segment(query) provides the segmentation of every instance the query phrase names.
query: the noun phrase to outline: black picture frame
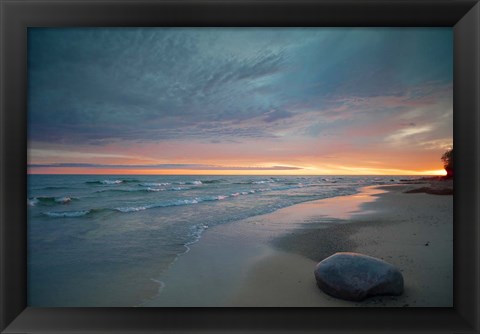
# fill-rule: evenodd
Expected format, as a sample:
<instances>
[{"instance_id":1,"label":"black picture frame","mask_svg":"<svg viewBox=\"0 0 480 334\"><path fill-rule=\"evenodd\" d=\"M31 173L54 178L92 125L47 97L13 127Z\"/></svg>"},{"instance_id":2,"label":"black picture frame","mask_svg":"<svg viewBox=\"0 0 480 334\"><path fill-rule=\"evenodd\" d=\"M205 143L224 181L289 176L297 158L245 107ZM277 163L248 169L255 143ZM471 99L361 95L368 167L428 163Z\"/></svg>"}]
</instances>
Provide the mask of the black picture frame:
<instances>
[{"instance_id":1,"label":"black picture frame","mask_svg":"<svg viewBox=\"0 0 480 334\"><path fill-rule=\"evenodd\" d=\"M214 332L228 333L287 332L344 332L479 333L479 202L479 156L480 36L480 4L473 0L365 0L333 1L289 0L267 1L263 0L225 1L207 0L147 1L143 0L97 1L0 0L1 100L0 124L1 128L0 221L1 268L0 277L0 333L73 333ZM454 132L455 154L454 238L454 308L151 308L26 308L26 230L27 102L26 98L27 84L27 27L57 27L61 26L77 27L84 26L191 26L254 26L258 27L301 26L351 26L404 27L446 26L454 28Z\"/></svg>"}]
</instances>

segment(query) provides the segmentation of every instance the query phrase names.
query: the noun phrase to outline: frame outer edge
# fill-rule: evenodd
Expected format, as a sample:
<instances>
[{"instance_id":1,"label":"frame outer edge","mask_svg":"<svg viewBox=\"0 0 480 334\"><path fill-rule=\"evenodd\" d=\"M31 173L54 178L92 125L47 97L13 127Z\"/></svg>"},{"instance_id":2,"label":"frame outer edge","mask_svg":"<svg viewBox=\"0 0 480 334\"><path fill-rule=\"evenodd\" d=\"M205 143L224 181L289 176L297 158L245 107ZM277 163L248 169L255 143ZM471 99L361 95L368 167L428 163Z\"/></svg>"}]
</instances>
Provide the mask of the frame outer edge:
<instances>
[{"instance_id":1,"label":"frame outer edge","mask_svg":"<svg viewBox=\"0 0 480 334\"><path fill-rule=\"evenodd\" d=\"M479 137L480 122L479 113L480 99L479 95L480 81L479 73L480 67L480 38L478 32L480 28L480 6L478 2L469 14L475 16L477 32L475 36L476 49L475 50L476 58L470 69L473 73L475 80L470 90L476 92L474 101L473 102L475 107L474 112L470 119L473 121L468 128L473 128L477 130L473 133L475 142L468 150L473 152L477 155L471 159L474 174L475 178L470 181L476 192L470 202L478 201L478 191L480 188L480 180L478 176L478 168L480 165L480 156ZM7 96L7 89L4 85L5 58L7 53L3 47L6 34L5 30L7 29L5 9L7 3L13 3L13 1L6 1L0 0L0 73L2 73L0 80L0 153L2 158L7 151L5 130L7 130L4 121L6 117L5 103L3 97ZM6 286L5 281L6 269L5 260L7 255L6 253L5 217L6 199L4 193L6 177L6 163L5 159L0 158L0 244L0 293L5 297ZM474 323L470 322L475 328L475 333L478 333L480 322L478 315L479 307L478 303L480 294L479 269L476 265L474 272L472 269L473 278L475 281L474 286L476 290L472 291L472 295L475 299L474 308L470 312L475 319ZM0 306L0 333L4 330L7 325L6 321L12 321L11 317L7 313L7 305L6 300L2 296ZM480 210L478 206L473 207L475 218L472 237L479 241L478 236L479 230L478 221ZM473 255L478 264L480 247L480 242L475 245L472 245ZM471 317L467 317L464 313L466 319L471 320ZM29 2L20 0L19 2L24 3Z\"/></svg>"},{"instance_id":2,"label":"frame outer edge","mask_svg":"<svg viewBox=\"0 0 480 334\"><path fill-rule=\"evenodd\" d=\"M477 120L477 133L477 152L476 150L477 158L477 163L476 167L477 173L479 173L480 163L480 3L477 3L476 8L477 38L476 69L475 71L477 75L477 82L476 87L477 93L476 98ZM477 317L475 325L476 327L476 332L480 331L480 317L479 315L480 311L479 307L480 297L480 270L478 264L476 270L476 280L477 284L476 289L476 299L477 303L474 311ZM480 262L480 205L477 204L476 211L477 226L476 237L477 241L476 260L477 264ZM478 198L480 191L480 178L477 174L477 183L476 187L477 195L477 203L478 204Z\"/></svg>"},{"instance_id":3,"label":"frame outer edge","mask_svg":"<svg viewBox=\"0 0 480 334\"><path fill-rule=\"evenodd\" d=\"M480 183L479 171L480 165L480 4L478 1L473 8L454 26L454 58L458 59L454 61L454 108L463 112L463 118L454 122L454 142L457 167L455 189L461 188L462 192L457 192L454 199L454 221L464 222L464 224L454 224L454 252L455 256L454 269L455 276L454 283L455 295L454 308L470 327L474 333L479 333L480 329L479 307L480 297L480 278L478 264L480 260L480 205L479 201ZM465 243L460 243L458 239L458 233L468 238ZM477 265L473 268L469 267L468 258ZM465 290L464 285L470 286L472 291ZM458 79L461 75L463 80ZM460 300L456 299L461 296ZM459 55L463 55L462 59Z\"/></svg>"},{"instance_id":4,"label":"frame outer edge","mask_svg":"<svg viewBox=\"0 0 480 334\"><path fill-rule=\"evenodd\" d=\"M480 288L480 269L478 264L480 263L480 205L479 201L480 193L480 175L479 177L480 169L480 2L477 2L476 6L474 7L476 19L476 65L474 71L476 74L476 106L475 106L477 118L476 130L476 164L475 168L477 172L476 191L477 196L476 199L477 203L476 210L476 238L477 242L476 247L476 261L477 265L475 269L476 292L475 295L476 302L474 312L476 317L474 325L477 332L480 332Z\"/></svg>"},{"instance_id":5,"label":"frame outer edge","mask_svg":"<svg viewBox=\"0 0 480 334\"><path fill-rule=\"evenodd\" d=\"M3 92L4 86L3 82L4 80L4 76L0 74L0 293L3 295L5 290L4 283L4 278L5 274L4 267L4 258L5 254L4 245L4 237L3 224L4 220L3 211L3 197L4 191L3 187L4 173L4 161L1 157L5 156L3 153L4 141L4 120L3 122L4 106ZM3 43L4 37L3 2L0 2L0 73L3 73L4 51ZM0 303L0 331L3 331L6 326L5 321L5 309L6 307L4 298L1 298Z\"/></svg>"},{"instance_id":6,"label":"frame outer edge","mask_svg":"<svg viewBox=\"0 0 480 334\"><path fill-rule=\"evenodd\" d=\"M0 297L0 329L2 333L26 308L26 240L25 225L12 223L26 221L26 210L18 210L17 204L25 201L26 187L24 187L26 178L26 116L23 112L27 101L14 98L20 93L24 93L25 87L23 83L26 79L26 65L24 61L26 54L26 44L18 35L22 33L22 26L26 22L15 8L16 4L9 1L0 0L1 57L0 106L0 192Z\"/></svg>"}]
</instances>

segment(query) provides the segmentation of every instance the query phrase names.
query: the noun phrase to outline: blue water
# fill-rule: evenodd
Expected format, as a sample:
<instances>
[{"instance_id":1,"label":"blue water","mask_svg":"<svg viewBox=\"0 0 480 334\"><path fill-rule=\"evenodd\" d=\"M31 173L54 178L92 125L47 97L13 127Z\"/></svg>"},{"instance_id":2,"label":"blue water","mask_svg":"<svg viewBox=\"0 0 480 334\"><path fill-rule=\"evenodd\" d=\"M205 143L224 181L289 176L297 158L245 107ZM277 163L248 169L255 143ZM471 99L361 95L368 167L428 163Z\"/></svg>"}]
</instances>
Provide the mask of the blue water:
<instances>
[{"instance_id":1,"label":"blue water","mask_svg":"<svg viewBox=\"0 0 480 334\"><path fill-rule=\"evenodd\" d=\"M135 306L158 291L158 277L165 273L178 255L187 251L189 245L198 241L205 230L215 225L233 223L241 219L274 211L297 203L324 198L354 194L360 187L377 184L387 184L398 181L398 177L307 176L303 177L286 176L278 177L254 176L151 176L83 175L30 175L28 181L28 306L50 307L58 306Z\"/></svg>"}]
</instances>

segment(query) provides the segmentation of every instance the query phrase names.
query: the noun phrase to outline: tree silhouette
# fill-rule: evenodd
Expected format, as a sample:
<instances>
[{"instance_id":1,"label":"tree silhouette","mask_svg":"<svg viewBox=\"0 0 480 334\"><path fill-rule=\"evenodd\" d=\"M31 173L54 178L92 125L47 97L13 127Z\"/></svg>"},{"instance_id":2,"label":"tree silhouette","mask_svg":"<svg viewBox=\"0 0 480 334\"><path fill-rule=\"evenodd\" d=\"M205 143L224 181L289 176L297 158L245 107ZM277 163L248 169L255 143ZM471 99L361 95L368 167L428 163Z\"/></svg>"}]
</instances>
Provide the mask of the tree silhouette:
<instances>
[{"instance_id":1,"label":"tree silhouette","mask_svg":"<svg viewBox=\"0 0 480 334\"><path fill-rule=\"evenodd\" d=\"M446 177L448 178L452 178L453 176L453 148L452 148L448 150L442 155L441 160L443 161L444 167L444 168L447 173Z\"/></svg>"}]
</instances>

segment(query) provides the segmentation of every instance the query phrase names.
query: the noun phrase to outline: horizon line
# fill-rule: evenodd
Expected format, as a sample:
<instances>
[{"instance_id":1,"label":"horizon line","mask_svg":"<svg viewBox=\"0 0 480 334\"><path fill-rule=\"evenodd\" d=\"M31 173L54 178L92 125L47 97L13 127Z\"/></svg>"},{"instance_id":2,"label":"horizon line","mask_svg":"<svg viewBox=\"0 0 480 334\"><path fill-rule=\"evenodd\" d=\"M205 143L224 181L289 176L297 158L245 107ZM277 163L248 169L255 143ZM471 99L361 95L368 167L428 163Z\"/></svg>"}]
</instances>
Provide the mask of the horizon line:
<instances>
[{"instance_id":1,"label":"horizon line","mask_svg":"<svg viewBox=\"0 0 480 334\"><path fill-rule=\"evenodd\" d=\"M194 176L198 177L207 176L220 176L224 177L233 176L273 176L271 177L288 176L302 177L313 176L380 176L385 177L392 176L416 176L420 177L425 176L433 176L431 177L443 176L438 174L111 174L89 173L37 173L27 172L27 175L68 175L79 176L83 175L94 176L92 175L101 176Z\"/></svg>"}]
</instances>

